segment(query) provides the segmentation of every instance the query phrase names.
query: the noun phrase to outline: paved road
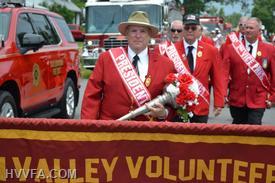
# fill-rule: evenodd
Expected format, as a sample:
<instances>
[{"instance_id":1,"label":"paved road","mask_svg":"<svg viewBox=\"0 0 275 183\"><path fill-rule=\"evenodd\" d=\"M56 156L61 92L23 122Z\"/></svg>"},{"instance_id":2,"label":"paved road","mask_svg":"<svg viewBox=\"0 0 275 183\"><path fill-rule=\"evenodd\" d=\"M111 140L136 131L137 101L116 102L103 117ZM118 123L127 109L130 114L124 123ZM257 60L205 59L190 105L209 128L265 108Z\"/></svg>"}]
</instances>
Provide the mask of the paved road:
<instances>
[{"instance_id":1,"label":"paved road","mask_svg":"<svg viewBox=\"0 0 275 183\"><path fill-rule=\"evenodd\" d=\"M228 108L224 108L220 116L214 117L214 116L212 112L212 107L211 110L209 117L209 123L216 123L231 124L232 120L231 116L230 115L229 110ZM267 109L264 115L263 121L263 125L275 125L275 107L274 107L270 109ZM87 81L88 80L84 79L81 81L80 98L80 102L76 110L76 113L75 118L78 119L80 118L80 109L82 101L84 91L86 87Z\"/></svg>"}]
</instances>

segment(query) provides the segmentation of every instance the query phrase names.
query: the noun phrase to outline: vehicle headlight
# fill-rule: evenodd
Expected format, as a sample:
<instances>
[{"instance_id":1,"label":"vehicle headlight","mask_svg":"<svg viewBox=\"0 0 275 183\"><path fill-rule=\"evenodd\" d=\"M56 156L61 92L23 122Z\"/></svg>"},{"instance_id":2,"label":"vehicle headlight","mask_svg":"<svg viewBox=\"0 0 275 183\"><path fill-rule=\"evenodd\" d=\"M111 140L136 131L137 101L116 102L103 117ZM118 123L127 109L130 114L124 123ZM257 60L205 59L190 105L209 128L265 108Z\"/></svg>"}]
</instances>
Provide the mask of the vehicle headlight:
<instances>
[{"instance_id":1,"label":"vehicle headlight","mask_svg":"<svg viewBox=\"0 0 275 183\"><path fill-rule=\"evenodd\" d=\"M93 41L89 40L91 41L88 41L87 44L88 46L92 46L93 45Z\"/></svg>"}]
</instances>

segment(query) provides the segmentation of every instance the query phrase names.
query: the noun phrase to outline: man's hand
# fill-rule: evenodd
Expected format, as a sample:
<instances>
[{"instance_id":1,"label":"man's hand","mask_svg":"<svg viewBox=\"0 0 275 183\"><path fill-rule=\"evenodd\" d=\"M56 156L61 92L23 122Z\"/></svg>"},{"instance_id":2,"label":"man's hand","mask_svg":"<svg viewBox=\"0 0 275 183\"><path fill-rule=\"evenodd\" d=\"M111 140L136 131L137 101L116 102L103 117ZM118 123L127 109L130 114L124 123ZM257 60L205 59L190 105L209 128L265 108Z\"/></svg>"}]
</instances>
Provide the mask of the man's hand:
<instances>
[{"instance_id":1,"label":"man's hand","mask_svg":"<svg viewBox=\"0 0 275 183\"><path fill-rule=\"evenodd\" d=\"M214 107L213 114L214 112L215 117L221 114L222 108L220 107Z\"/></svg>"},{"instance_id":2,"label":"man's hand","mask_svg":"<svg viewBox=\"0 0 275 183\"><path fill-rule=\"evenodd\" d=\"M229 106L229 101L227 96L225 97L224 98L224 104L225 106Z\"/></svg>"},{"instance_id":3,"label":"man's hand","mask_svg":"<svg viewBox=\"0 0 275 183\"><path fill-rule=\"evenodd\" d=\"M268 100L266 100L266 105L268 109L272 107L272 102Z\"/></svg>"},{"instance_id":4,"label":"man's hand","mask_svg":"<svg viewBox=\"0 0 275 183\"><path fill-rule=\"evenodd\" d=\"M148 115L152 117L160 119L164 119L168 116L168 112L165 108L161 103L157 103L157 104L151 107L146 104L145 104L149 111L149 112L145 114Z\"/></svg>"}]
</instances>

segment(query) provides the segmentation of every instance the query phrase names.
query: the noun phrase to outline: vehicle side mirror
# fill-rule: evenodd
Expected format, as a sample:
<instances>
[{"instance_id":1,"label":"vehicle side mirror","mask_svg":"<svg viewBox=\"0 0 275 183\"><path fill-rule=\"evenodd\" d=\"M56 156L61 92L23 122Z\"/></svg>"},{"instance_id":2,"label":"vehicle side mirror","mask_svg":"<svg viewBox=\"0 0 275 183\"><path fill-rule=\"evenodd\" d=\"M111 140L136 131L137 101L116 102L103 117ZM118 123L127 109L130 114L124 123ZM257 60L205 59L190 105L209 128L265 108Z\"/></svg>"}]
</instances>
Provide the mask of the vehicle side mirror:
<instances>
[{"instance_id":1,"label":"vehicle side mirror","mask_svg":"<svg viewBox=\"0 0 275 183\"><path fill-rule=\"evenodd\" d=\"M23 38L22 43L21 53L24 54L28 51L31 50L36 51L40 48L45 44L45 40L41 35L35 34L25 34Z\"/></svg>"}]
</instances>

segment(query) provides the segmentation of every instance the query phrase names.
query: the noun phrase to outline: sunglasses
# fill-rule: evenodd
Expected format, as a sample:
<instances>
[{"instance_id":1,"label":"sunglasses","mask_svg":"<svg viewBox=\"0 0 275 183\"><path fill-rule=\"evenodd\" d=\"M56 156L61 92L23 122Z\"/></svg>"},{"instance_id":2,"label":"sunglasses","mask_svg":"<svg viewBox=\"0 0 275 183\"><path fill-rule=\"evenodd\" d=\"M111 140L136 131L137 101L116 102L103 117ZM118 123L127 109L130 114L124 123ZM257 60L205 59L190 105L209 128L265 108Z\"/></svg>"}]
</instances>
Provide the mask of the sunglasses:
<instances>
[{"instance_id":1,"label":"sunglasses","mask_svg":"<svg viewBox=\"0 0 275 183\"><path fill-rule=\"evenodd\" d=\"M239 24L240 27L245 27L247 25L245 24Z\"/></svg>"},{"instance_id":2,"label":"sunglasses","mask_svg":"<svg viewBox=\"0 0 275 183\"><path fill-rule=\"evenodd\" d=\"M191 26L185 25L184 28L187 32L190 28L192 31L193 31L197 30L197 26L195 25Z\"/></svg>"},{"instance_id":3,"label":"sunglasses","mask_svg":"<svg viewBox=\"0 0 275 183\"><path fill-rule=\"evenodd\" d=\"M180 29L173 29L173 28L169 30L174 33L176 32L180 33L184 30Z\"/></svg>"}]
</instances>

